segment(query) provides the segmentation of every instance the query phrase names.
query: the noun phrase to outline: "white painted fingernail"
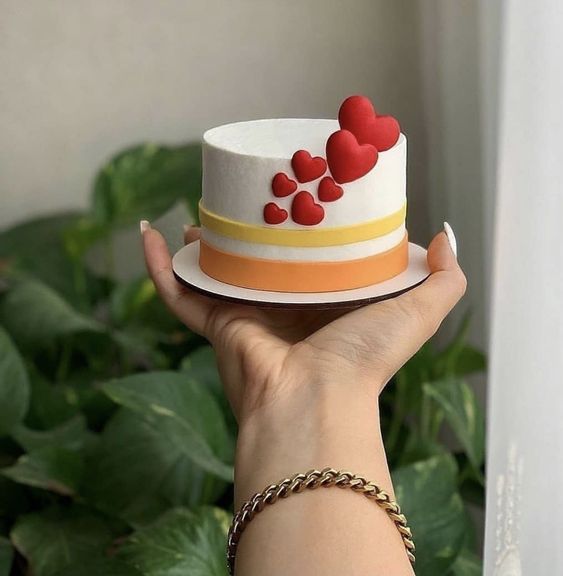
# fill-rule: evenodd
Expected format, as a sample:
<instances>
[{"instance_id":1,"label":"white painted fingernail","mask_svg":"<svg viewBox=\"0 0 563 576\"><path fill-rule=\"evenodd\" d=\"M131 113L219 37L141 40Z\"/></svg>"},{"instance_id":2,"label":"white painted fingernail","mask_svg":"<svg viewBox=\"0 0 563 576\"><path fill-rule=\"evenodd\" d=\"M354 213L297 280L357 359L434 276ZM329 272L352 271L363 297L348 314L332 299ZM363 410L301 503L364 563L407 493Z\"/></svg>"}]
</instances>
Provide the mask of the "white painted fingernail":
<instances>
[{"instance_id":1,"label":"white painted fingernail","mask_svg":"<svg viewBox=\"0 0 563 576\"><path fill-rule=\"evenodd\" d=\"M140 232L142 236L147 230L149 230L151 227L150 222L147 220L141 220L140 223Z\"/></svg>"},{"instance_id":2,"label":"white painted fingernail","mask_svg":"<svg viewBox=\"0 0 563 576\"><path fill-rule=\"evenodd\" d=\"M457 241L453 230L447 221L443 223L444 229L444 230L448 239L451 249L454 254L454 255L457 259Z\"/></svg>"}]
</instances>

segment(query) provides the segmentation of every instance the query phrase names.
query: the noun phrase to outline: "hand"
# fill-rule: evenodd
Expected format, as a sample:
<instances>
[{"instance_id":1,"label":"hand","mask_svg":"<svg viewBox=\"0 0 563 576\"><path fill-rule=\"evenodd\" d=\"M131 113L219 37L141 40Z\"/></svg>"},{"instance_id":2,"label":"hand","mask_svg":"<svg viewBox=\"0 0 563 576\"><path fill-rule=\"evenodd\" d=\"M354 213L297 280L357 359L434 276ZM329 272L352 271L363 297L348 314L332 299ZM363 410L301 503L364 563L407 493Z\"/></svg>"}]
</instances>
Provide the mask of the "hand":
<instances>
[{"instance_id":1,"label":"hand","mask_svg":"<svg viewBox=\"0 0 563 576\"><path fill-rule=\"evenodd\" d=\"M266 486L294 473L327 466L350 470L372 479L394 497L378 418L377 401L380 391L395 372L430 338L465 291L466 281L444 233L437 234L427 250L431 276L418 287L394 299L346 311L309 311L273 310L231 304L199 295L180 285L173 276L170 257L163 236L148 227L143 235L147 266L157 288L167 305L189 328L207 338L215 349L223 382L239 424L235 468L235 509ZM379 574L414 575L398 532L381 509L346 491L317 490L302 498L289 498L272 514L264 513L250 523L237 552L237 574L252 576L267 573L273 576L292 574ZM198 239L200 230L193 228L185 233L186 244Z\"/></svg>"},{"instance_id":2,"label":"hand","mask_svg":"<svg viewBox=\"0 0 563 576\"><path fill-rule=\"evenodd\" d=\"M445 233L438 234L429 246L427 259L432 274L422 285L396 298L346 311L315 311L266 309L227 303L200 295L180 285L173 276L170 257L165 241L159 232L149 227L143 234L144 247L147 267L159 293L172 312L192 330L209 340L216 352L219 368L231 406L240 425L261 411L278 412L299 396L310 398L310 389L347 383L360 392L378 395L386 383L395 373L436 331L445 317L465 292L466 280L451 249ZM185 243L197 240L200 229L192 228L185 232Z\"/></svg>"}]
</instances>

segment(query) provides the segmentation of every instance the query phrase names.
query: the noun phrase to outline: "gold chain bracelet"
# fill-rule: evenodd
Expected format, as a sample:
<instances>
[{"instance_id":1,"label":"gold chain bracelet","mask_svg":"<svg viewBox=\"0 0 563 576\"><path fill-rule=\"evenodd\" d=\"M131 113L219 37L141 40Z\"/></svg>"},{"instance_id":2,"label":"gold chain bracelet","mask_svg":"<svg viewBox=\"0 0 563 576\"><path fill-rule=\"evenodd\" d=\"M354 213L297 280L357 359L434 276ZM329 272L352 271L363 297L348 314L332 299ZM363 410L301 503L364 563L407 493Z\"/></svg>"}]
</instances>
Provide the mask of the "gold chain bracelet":
<instances>
[{"instance_id":1,"label":"gold chain bracelet","mask_svg":"<svg viewBox=\"0 0 563 576\"><path fill-rule=\"evenodd\" d=\"M299 473L276 484L269 485L263 492L256 493L249 501L245 502L234 517L228 533L227 554L227 564L230 576L234 574L236 552L241 535L252 519L268 505L274 504L279 498L286 498L292 494L324 487L331 487L348 488L363 495L383 509L394 523L402 538L410 562L414 564L415 560L415 546L412 538L412 534L405 517L401 512L399 505L391 499L389 495L375 484L368 481L364 478L345 471L340 471L330 468L325 468L321 471L311 470L305 474Z\"/></svg>"}]
</instances>

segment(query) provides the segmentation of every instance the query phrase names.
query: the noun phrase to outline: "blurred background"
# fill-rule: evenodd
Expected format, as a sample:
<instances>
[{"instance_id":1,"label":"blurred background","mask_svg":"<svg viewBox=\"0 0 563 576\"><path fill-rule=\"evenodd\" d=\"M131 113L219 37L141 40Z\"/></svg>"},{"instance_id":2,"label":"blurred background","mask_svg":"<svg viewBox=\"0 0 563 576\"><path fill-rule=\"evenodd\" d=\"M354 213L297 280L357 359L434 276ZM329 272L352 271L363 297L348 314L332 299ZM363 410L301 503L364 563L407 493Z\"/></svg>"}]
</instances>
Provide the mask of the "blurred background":
<instances>
[{"instance_id":1,"label":"blurred background","mask_svg":"<svg viewBox=\"0 0 563 576\"><path fill-rule=\"evenodd\" d=\"M205 129L231 121L272 117L335 117L342 99L356 92L370 97L379 112L397 116L408 139L408 226L411 239L425 246L447 219L457 235L459 258L470 283L467 295L433 340L400 371L382 399L384 437L398 496L416 532L419 576L474 576L483 573L484 505L487 488L486 575L559 574L563 560L552 540L558 517L538 523L537 510L562 509L563 500L552 484L563 477L560 373L563 318L559 215L563 211L559 132L563 130L562 7L559 0L231 0L51 0L0 0L0 576L113 576L222 575L225 531L232 511L232 460L236 427L223 394L210 347L167 315L145 275L137 222L146 217L165 234L173 250L180 247L183 223L193 221L200 188L200 139ZM488 415L487 485L485 482L485 411Z\"/></svg>"}]
</instances>

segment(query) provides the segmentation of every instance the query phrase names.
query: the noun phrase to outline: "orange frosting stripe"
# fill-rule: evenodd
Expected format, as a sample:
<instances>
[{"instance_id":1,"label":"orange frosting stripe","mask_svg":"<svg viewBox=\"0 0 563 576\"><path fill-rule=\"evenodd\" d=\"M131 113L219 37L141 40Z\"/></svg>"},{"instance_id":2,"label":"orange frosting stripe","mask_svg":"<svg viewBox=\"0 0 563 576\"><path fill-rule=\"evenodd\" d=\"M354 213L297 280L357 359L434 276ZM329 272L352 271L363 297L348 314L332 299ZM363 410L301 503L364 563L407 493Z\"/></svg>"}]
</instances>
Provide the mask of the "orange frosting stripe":
<instances>
[{"instance_id":1,"label":"orange frosting stripe","mask_svg":"<svg viewBox=\"0 0 563 576\"><path fill-rule=\"evenodd\" d=\"M378 283L389 279L403 272L408 267L408 238L406 234L400 244L385 252L359 259L344 261L312 262L269 260L235 254L222 251L200 240L200 255L199 260L200 268L209 276L224 283L252 289L282 292L324 292L354 289Z\"/></svg>"}]
</instances>

